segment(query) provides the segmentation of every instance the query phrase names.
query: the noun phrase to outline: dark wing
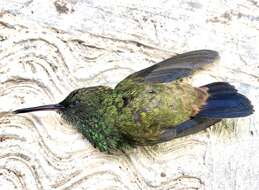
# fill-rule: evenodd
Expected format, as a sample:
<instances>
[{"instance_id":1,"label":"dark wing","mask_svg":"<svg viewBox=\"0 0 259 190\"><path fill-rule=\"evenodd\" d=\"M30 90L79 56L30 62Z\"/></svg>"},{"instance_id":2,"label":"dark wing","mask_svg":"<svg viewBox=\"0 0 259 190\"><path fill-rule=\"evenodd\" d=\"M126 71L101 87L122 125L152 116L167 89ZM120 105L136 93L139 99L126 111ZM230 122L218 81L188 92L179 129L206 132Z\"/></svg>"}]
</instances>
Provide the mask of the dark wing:
<instances>
[{"instance_id":1,"label":"dark wing","mask_svg":"<svg viewBox=\"0 0 259 190\"><path fill-rule=\"evenodd\" d=\"M221 119L215 119L203 118L195 117L182 123L174 127L170 127L165 129L160 136L160 138L155 140L149 141L147 141L143 144L141 145L152 145L160 143L169 141L173 139L185 136L192 134L194 134L203 130L221 121Z\"/></svg>"},{"instance_id":2,"label":"dark wing","mask_svg":"<svg viewBox=\"0 0 259 190\"><path fill-rule=\"evenodd\" d=\"M141 82L161 83L165 83L173 81L193 74L194 71L200 70L205 68L206 66L210 65L219 59L219 55L218 52L211 50L195 50L197 51L186 52L188 53L179 54L175 56L165 60L150 67L139 71L128 76L126 79L137 79Z\"/></svg>"},{"instance_id":3,"label":"dark wing","mask_svg":"<svg viewBox=\"0 0 259 190\"><path fill-rule=\"evenodd\" d=\"M167 129L161 134L160 139L161 142L164 142L172 139L175 138L186 136L192 134L194 134L203 130L221 121L221 119L212 119L195 117L191 119L186 121L172 129L173 128L169 128ZM172 134L173 132L174 134L174 135Z\"/></svg>"}]
</instances>

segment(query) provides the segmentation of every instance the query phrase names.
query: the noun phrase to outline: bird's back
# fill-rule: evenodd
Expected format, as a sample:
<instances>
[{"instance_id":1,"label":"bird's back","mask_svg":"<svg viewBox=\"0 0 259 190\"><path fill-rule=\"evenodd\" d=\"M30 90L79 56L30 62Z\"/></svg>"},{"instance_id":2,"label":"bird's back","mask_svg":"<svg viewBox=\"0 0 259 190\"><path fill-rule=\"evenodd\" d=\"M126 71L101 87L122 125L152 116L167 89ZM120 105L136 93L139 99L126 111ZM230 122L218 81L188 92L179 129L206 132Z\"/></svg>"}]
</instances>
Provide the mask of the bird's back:
<instances>
[{"instance_id":1,"label":"bird's back","mask_svg":"<svg viewBox=\"0 0 259 190\"><path fill-rule=\"evenodd\" d=\"M187 120L198 111L207 97L207 93L201 89L192 87L191 85L178 81L165 84L159 83L137 83L133 80L129 79L115 89L117 96L122 98L123 102L123 105L120 109L120 113L117 118L116 125L122 133L138 144L146 144L149 142L155 141L159 138L163 130L169 127L173 127Z\"/></svg>"}]
</instances>

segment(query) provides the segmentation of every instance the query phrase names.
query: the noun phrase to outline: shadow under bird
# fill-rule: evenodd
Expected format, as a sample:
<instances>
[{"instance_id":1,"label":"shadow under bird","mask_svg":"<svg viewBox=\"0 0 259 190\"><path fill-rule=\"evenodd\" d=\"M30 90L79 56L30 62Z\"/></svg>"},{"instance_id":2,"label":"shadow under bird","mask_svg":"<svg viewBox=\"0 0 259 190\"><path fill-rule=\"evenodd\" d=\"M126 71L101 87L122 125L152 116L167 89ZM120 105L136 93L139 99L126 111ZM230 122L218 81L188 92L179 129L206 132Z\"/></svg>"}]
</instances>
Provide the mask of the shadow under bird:
<instances>
[{"instance_id":1,"label":"shadow under bird","mask_svg":"<svg viewBox=\"0 0 259 190\"><path fill-rule=\"evenodd\" d=\"M77 89L72 92L60 103L16 110L15 114L37 111L50 110L55 110L59 112L66 121L75 126L91 143L95 147L102 151L110 152L116 150L136 145L151 145L167 141L203 130L225 118L232 118L248 116L253 113L253 107L248 99L243 95L239 94L233 86L225 82L218 82L212 83L199 87L194 87L189 84L183 79L191 75L196 71L204 69L218 60L219 56L216 51L208 50L198 50L177 55L145 69L139 71L130 75L120 82L114 89L104 86L97 86Z\"/></svg>"}]
</instances>

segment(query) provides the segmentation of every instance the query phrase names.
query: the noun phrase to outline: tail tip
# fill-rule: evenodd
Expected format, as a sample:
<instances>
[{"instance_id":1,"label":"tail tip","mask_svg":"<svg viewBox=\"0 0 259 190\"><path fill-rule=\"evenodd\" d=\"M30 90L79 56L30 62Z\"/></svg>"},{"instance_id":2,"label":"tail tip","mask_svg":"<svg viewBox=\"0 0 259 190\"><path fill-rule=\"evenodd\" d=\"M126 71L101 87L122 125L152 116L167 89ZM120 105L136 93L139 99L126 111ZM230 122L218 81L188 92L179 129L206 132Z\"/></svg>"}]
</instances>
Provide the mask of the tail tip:
<instances>
[{"instance_id":1,"label":"tail tip","mask_svg":"<svg viewBox=\"0 0 259 190\"><path fill-rule=\"evenodd\" d=\"M234 87L228 83L222 82L215 82L217 83L213 83L203 86L208 88L209 97L207 100L207 104L205 104L201 110L197 115L202 117L215 118L228 118L245 117L250 115L254 113L254 108L250 100L245 96L239 93L238 92Z\"/></svg>"}]
</instances>

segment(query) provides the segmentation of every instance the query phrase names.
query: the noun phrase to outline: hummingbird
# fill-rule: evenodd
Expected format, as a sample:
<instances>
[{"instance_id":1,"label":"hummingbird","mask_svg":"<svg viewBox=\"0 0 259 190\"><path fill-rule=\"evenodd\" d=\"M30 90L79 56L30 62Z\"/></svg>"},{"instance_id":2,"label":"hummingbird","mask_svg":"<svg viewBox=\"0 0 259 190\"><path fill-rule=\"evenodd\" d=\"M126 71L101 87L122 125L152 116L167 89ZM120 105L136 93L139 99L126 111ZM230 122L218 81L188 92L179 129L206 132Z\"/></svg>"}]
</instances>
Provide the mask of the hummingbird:
<instances>
[{"instance_id":1,"label":"hummingbird","mask_svg":"<svg viewBox=\"0 0 259 190\"><path fill-rule=\"evenodd\" d=\"M108 153L137 145L143 146L148 145L153 145L198 132L211 126L225 118L245 117L253 113L253 107L248 98L241 94L230 84L226 82L216 82L198 87L194 87L185 80L197 71L206 69L206 68L219 60L219 55L217 51L209 50L196 50L176 55L152 66L134 73L128 76L117 84L115 88L111 88L106 86L96 86L77 89L71 92L64 100L57 104L46 105L16 110L12 113L19 114L28 112L54 110L61 114L61 117L83 134L95 148Z\"/></svg>"}]
</instances>

